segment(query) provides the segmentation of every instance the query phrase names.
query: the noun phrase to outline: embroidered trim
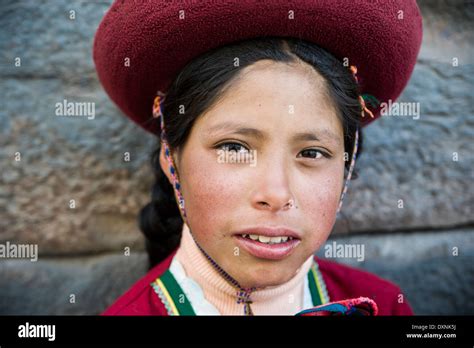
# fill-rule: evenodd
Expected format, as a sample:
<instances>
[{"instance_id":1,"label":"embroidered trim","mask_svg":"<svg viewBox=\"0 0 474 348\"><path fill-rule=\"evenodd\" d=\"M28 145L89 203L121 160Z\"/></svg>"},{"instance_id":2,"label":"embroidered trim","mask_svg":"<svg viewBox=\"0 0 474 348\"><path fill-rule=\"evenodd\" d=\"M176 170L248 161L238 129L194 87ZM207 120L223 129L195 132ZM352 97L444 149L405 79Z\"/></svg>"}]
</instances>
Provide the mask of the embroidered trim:
<instances>
[{"instance_id":1,"label":"embroidered trim","mask_svg":"<svg viewBox=\"0 0 474 348\"><path fill-rule=\"evenodd\" d=\"M158 277L155 281L150 284L153 288L155 292L158 296L164 305L167 311L168 315L172 316L179 315L179 314L175 305L166 289L163 284L159 278Z\"/></svg>"},{"instance_id":2,"label":"embroidered trim","mask_svg":"<svg viewBox=\"0 0 474 348\"><path fill-rule=\"evenodd\" d=\"M323 304L328 303L330 300L326 285L321 272L320 272L318 263L315 261L313 262L312 271L314 268L316 283L317 283L318 291L320 295L322 303Z\"/></svg>"},{"instance_id":3,"label":"embroidered trim","mask_svg":"<svg viewBox=\"0 0 474 348\"><path fill-rule=\"evenodd\" d=\"M338 301L319 306L302 311L296 314L298 316L346 316L350 315L361 316L376 316L378 312L378 308L376 303L372 299L365 297L360 297L344 300Z\"/></svg>"},{"instance_id":4,"label":"embroidered trim","mask_svg":"<svg viewBox=\"0 0 474 348\"><path fill-rule=\"evenodd\" d=\"M156 287L155 291L157 290L166 300L171 313L174 315L196 315L191 304L184 293L181 287L174 277L168 269L159 277L153 283Z\"/></svg>"}]
</instances>

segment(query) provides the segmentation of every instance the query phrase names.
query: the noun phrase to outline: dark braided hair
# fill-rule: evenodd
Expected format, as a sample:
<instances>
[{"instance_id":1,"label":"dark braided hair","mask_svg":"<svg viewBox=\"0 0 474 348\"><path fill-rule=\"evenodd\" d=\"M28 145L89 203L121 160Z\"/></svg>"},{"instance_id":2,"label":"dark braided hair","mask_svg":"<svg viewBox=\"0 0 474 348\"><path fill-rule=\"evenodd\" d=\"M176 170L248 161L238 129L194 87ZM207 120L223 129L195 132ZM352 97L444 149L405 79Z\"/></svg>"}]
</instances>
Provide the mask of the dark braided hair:
<instances>
[{"instance_id":1,"label":"dark braided hair","mask_svg":"<svg viewBox=\"0 0 474 348\"><path fill-rule=\"evenodd\" d=\"M345 151L351 159L356 130L360 125L361 106L358 98L360 94L357 84L348 67L343 66L342 62L317 45L296 38L262 37L235 43L212 50L198 57L182 69L168 90L163 106L166 133L170 148L179 152L186 140L196 119L215 103L239 76L240 70L260 60L266 59L291 64L301 60L311 65L325 79L328 97L333 101L343 126ZM149 257L150 268L164 259L179 245L183 223L171 184L161 168L159 159L161 148L158 134L158 143L151 157L151 163L156 177L152 190L151 202L142 208L139 217L139 226L146 238L146 247ZM362 135L359 131L359 142L358 155L362 150ZM234 66L235 57L240 61L238 67ZM346 161L346 173L351 161ZM354 178L358 175L354 172Z\"/></svg>"}]
</instances>

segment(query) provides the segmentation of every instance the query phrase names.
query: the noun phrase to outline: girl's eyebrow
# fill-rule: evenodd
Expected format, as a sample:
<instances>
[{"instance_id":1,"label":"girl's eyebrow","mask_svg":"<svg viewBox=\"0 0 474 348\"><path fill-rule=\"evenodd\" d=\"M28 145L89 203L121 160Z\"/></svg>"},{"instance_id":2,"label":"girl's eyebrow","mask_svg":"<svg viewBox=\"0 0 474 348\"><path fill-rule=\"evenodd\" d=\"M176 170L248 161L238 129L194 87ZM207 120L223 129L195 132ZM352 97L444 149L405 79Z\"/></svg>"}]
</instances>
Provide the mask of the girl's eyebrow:
<instances>
[{"instance_id":1,"label":"girl's eyebrow","mask_svg":"<svg viewBox=\"0 0 474 348\"><path fill-rule=\"evenodd\" d=\"M235 134L246 135L252 136L256 138L265 139L269 136L263 131L259 130L255 128L249 127L244 124L228 121L226 121L215 125L209 128L206 133L211 134L222 131L231 131ZM326 128L318 129L319 130L314 129L304 132L299 132L293 135L290 139L294 142L313 141L330 140L334 141L339 144L341 140L334 132Z\"/></svg>"},{"instance_id":2,"label":"girl's eyebrow","mask_svg":"<svg viewBox=\"0 0 474 348\"><path fill-rule=\"evenodd\" d=\"M310 130L306 132L299 132L292 136L292 140L296 142L299 141L321 141L322 139L332 141L330 140L334 141L339 144L341 141L340 137L339 137L332 131L326 128L322 129L316 130Z\"/></svg>"},{"instance_id":3,"label":"girl's eyebrow","mask_svg":"<svg viewBox=\"0 0 474 348\"><path fill-rule=\"evenodd\" d=\"M210 134L222 131L231 131L236 134L247 135L260 138L267 138L264 132L254 128L246 126L246 125L238 123L226 121L213 126L206 131Z\"/></svg>"}]
</instances>

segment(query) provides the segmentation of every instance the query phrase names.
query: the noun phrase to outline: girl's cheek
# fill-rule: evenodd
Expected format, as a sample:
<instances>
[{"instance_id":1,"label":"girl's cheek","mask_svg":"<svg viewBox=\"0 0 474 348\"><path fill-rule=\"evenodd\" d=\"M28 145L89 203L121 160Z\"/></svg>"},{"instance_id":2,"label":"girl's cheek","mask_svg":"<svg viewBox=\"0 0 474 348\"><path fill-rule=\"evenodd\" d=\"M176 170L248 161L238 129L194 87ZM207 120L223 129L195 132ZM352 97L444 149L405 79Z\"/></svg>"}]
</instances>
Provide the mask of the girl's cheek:
<instances>
[{"instance_id":1,"label":"girl's cheek","mask_svg":"<svg viewBox=\"0 0 474 348\"><path fill-rule=\"evenodd\" d=\"M183 178L183 194L189 222L195 230L197 235L201 231L206 231L205 236L200 236L200 238L210 239L221 228L226 228L222 224L221 220L227 220L232 217L232 210L237 208L232 205L239 203L244 189L242 181L244 179L236 173L235 167L233 171L228 168L229 164L222 164L217 162L217 159L210 158L205 161L201 158L201 161L189 161L187 169Z\"/></svg>"},{"instance_id":2,"label":"girl's cheek","mask_svg":"<svg viewBox=\"0 0 474 348\"><path fill-rule=\"evenodd\" d=\"M302 204L303 208L303 216L308 217L309 228L310 232L308 236L308 242L315 251L326 241L332 230L336 219L337 208L339 204L341 188L341 183L336 180L330 179L322 181L324 184L314 186L305 193L305 199Z\"/></svg>"}]
</instances>

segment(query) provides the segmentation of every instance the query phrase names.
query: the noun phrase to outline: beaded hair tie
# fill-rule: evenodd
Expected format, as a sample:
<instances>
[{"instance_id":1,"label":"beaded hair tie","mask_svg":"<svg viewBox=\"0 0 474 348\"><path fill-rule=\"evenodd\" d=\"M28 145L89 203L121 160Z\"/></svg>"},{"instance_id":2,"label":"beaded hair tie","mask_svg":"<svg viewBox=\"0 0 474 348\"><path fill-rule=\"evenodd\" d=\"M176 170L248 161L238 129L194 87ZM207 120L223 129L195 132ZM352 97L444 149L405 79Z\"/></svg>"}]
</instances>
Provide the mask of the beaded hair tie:
<instances>
[{"instance_id":1,"label":"beaded hair tie","mask_svg":"<svg viewBox=\"0 0 474 348\"><path fill-rule=\"evenodd\" d=\"M353 171L355 164L358 147L359 135L359 129L357 128L355 133L355 137L354 146L353 148L351 160L347 177L346 176L344 187L340 198L339 205L337 211L337 213L339 213L342 207L344 197L348 189L349 182L351 179L353 172Z\"/></svg>"},{"instance_id":2,"label":"beaded hair tie","mask_svg":"<svg viewBox=\"0 0 474 348\"><path fill-rule=\"evenodd\" d=\"M165 98L164 94L158 91L158 94L155 98L153 108L153 118L160 118L160 130L161 132L160 137L161 143L163 147L165 152L165 156L168 162L170 172L172 179L172 184L177 197L178 197L178 203L183 220L183 221L187 222L187 218L186 213L184 199L181 193L180 186L181 188L178 175L174 165L173 159L171 155L166 136L163 113L163 102Z\"/></svg>"},{"instance_id":3,"label":"beaded hair tie","mask_svg":"<svg viewBox=\"0 0 474 348\"><path fill-rule=\"evenodd\" d=\"M359 100L362 108L361 115L363 117L365 117L365 113L369 114L370 118L374 118L374 116L373 114L367 107L364 99L363 96L359 95ZM357 71L357 67L353 65L354 66L350 66L350 68L351 72L355 79L358 84L359 80L358 82Z\"/></svg>"},{"instance_id":4,"label":"beaded hair tie","mask_svg":"<svg viewBox=\"0 0 474 348\"><path fill-rule=\"evenodd\" d=\"M351 160L347 177L345 181L344 187L342 192L337 211L338 214L342 207L344 197L347 191L349 182L351 179L357 156L359 137L359 126L356 129L354 143ZM359 101L362 109L361 112L361 116L365 118L365 113L369 114L370 118L374 118L373 114L366 106L364 98L359 94ZM357 67L353 65L354 66L350 66L350 70L357 84L359 82L357 75Z\"/></svg>"}]
</instances>

